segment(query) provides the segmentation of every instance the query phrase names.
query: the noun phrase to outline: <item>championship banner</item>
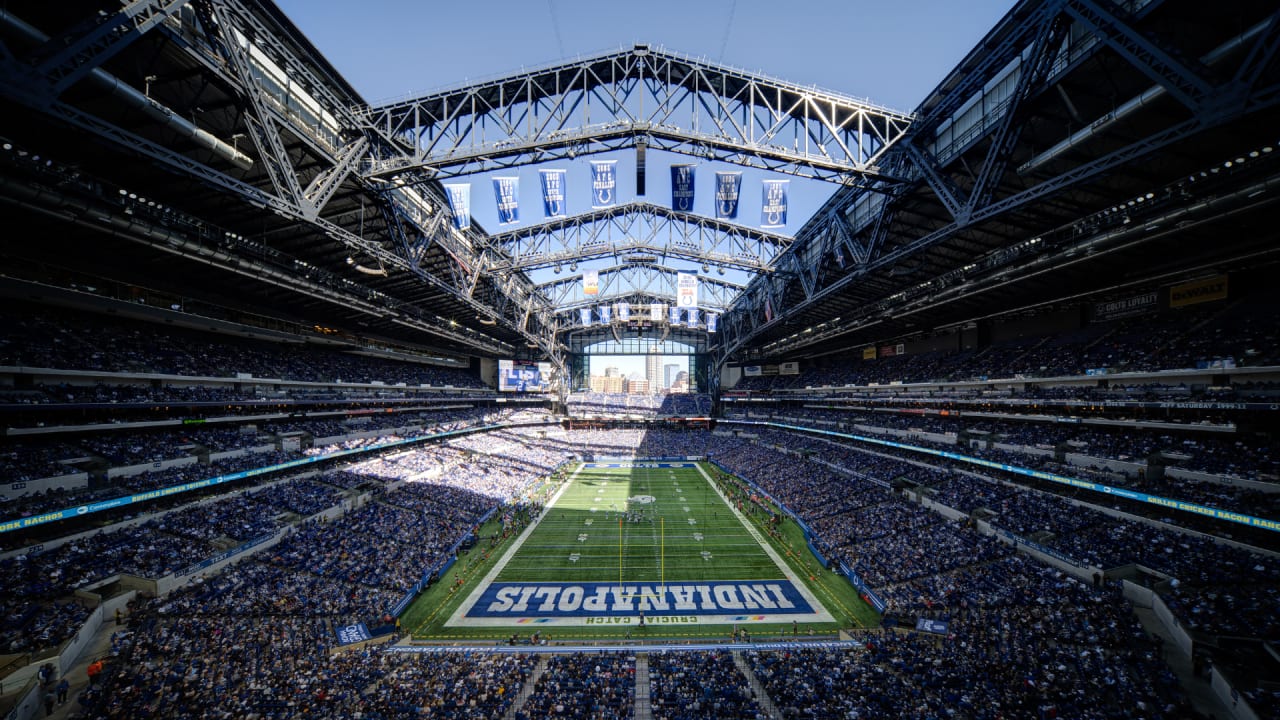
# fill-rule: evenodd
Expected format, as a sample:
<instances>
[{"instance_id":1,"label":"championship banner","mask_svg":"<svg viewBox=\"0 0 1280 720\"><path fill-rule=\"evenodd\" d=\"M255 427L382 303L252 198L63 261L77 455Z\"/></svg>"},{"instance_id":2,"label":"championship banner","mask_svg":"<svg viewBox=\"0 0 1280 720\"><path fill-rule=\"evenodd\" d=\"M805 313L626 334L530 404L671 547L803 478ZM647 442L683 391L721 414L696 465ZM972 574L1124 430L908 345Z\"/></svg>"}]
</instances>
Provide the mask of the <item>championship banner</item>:
<instances>
[{"instance_id":1,"label":"championship banner","mask_svg":"<svg viewBox=\"0 0 1280 720\"><path fill-rule=\"evenodd\" d=\"M708 313L706 317L706 329L708 333L716 333L718 316L716 313Z\"/></svg>"},{"instance_id":2,"label":"championship banner","mask_svg":"<svg viewBox=\"0 0 1280 720\"><path fill-rule=\"evenodd\" d=\"M615 312L620 322L628 322L630 315L630 308L629 303L619 303L615 305Z\"/></svg>"},{"instance_id":3,"label":"championship banner","mask_svg":"<svg viewBox=\"0 0 1280 720\"><path fill-rule=\"evenodd\" d=\"M871 346L863 349L862 354L862 358L865 360L871 360L876 358L876 346Z\"/></svg>"},{"instance_id":4,"label":"championship banner","mask_svg":"<svg viewBox=\"0 0 1280 720\"><path fill-rule=\"evenodd\" d=\"M716 172L715 214L716 218L735 219L738 213L738 205L741 182L741 172Z\"/></svg>"},{"instance_id":5,"label":"championship banner","mask_svg":"<svg viewBox=\"0 0 1280 720\"><path fill-rule=\"evenodd\" d=\"M599 291L599 275L598 270L587 270L582 274L584 295L597 295Z\"/></svg>"},{"instance_id":6,"label":"championship banner","mask_svg":"<svg viewBox=\"0 0 1280 720\"><path fill-rule=\"evenodd\" d=\"M1228 275L1219 275L1214 277L1181 284L1170 287L1169 296L1169 308L1175 308L1224 299L1228 296Z\"/></svg>"},{"instance_id":7,"label":"championship banner","mask_svg":"<svg viewBox=\"0 0 1280 720\"><path fill-rule=\"evenodd\" d=\"M470 183L466 184L444 184L446 190L455 229L468 230L470 226Z\"/></svg>"},{"instance_id":8,"label":"championship banner","mask_svg":"<svg viewBox=\"0 0 1280 720\"><path fill-rule=\"evenodd\" d=\"M606 305L600 305L597 309L601 324L610 324L610 306Z\"/></svg>"},{"instance_id":9,"label":"championship banner","mask_svg":"<svg viewBox=\"0 0 1280 720\"><path fill-rule=\"evenodd\" d=\"M591 161L592 173L592 207L596 209L610 207L616 205L616 178L615 169L616 161Z\"/></svg>"},{"instance_id":10,"label":"championship banner","mask_svg":"<svg viewBox=\"0 0 1280 720\"><path fill-rule=\"evenodd\" d=\"M688 273L678 273L677 278L677 292L678 306L682 308L696 308L698 305L698 279L697 275Z\"/></svg>"},{"instance_id":11,"label":"championship banner","mask_svg":"<svg viewBox=\"0 0 1280 720\"><path fill-rule=\"evenodd\" d=\"M699 312L697 308L689 308L687 311L687 327L692 328L697 328L699 321Z\"/></svg>"},{"instance_id":12,"label":"championship banner","mask_svg":"<svg viewBox=\"0 0 1280 720\"><path fill-rule=\"evenodd\" d=\"M765 228L775 228L784 227L787 223L788 187L789 180L763 180L762 192L761 226Z\"/></svg>"},{"instance_id":13,"label":"championship banner","mask_svg":"<svg viewBox=\"0 0 1280 720\"><path fill-rule=\"evenodd\" d=\"M565 199L565 170L555 169L539 170L544 206L544 218L567 217L567 209Z\"/></svg>"},{"instance_id":14,"label":"championship banner","mask_svg":"<svg viewBox=\"0 0 1280 720\"><path fill-rule=\"evenodd\" d=\"M670 325L677 326L680 324L680 308L677 306L670 306L668 309L669 316L668 321Z\"/></svg>"},{"instance_id":15,"label":"championship banner","mask_svg":"<svg viewBox=\"0 0 1280 720\"><path fill-rule=\"evenodd\" d=\"M652 303L650 306L650 320L653 322L660 322L663 318L665 314L665 305L660 303Z\"/></svg>"},{"instance_id":16,"label":"championship banner","mask_svg":"<svg viewBox=\"0 0 1280 720\"><path fill-rule=\"evenodd\" d=\"M684 212L692 212L694 204L694 196L695 165L688 164L671 165L672 209Z\"/></svg>"},{"instance_id":17,"label":"championship banner","mask_svg":"<svg viewBox=\"0 0 1280 720\"><path fill-rule=\"evenodd\" d=\"M519 177L494 177L493 181L499 224L510 224L519 222L518 204L519 186Z\"/></svg>"},{"instance_id":18,"label":"championship banner","mask_svg":"<svg viewBox=\"0 0 1280 720\"><path fill-rule=\"evenodd\" d=\"M582 326L590 326L592 323L592 315L590 307L584 307L580 309L580 318Z\"/></svg>"}]
</instances>

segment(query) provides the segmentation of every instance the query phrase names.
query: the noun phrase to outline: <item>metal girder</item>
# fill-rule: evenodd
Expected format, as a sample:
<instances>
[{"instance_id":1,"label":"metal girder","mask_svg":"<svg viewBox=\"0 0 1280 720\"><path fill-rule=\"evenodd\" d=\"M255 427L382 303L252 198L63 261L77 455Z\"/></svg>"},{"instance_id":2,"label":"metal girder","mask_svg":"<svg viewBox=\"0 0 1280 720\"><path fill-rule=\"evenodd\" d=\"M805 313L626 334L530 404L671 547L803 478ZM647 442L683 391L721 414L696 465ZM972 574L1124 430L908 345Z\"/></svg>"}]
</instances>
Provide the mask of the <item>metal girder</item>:
<instances>
[{"instance_id":1,"label":"metal girder","mask_svg":"<svg viewBox=\"0 0 1280 720\"><path fill-rule=\"evenodd\" d=\"M1060 13L1065 0L1046 0L1035 7L1031 15L1014 23L1011 27L998 27L943 80L939 88L945 88L936 103L922 107L923 111L915 120L909 134L916 137L927 137L940 124L950 118L994 77L1025 50L1040 25Z\"/></svg>"},{"instance_id":2,"label":"metal girder","mask_svg":"<svg viewBox=\"0 0 1280 720\"><path fill-rule=\"evenodd\" d=\"M399 268L413 273L429 284L456 296L459 290L449 283L426 272L397 253L386 249L380 243L357 236L334 224L321 219L304 217L298 207L283 201L275 195L233 178L192 159L156 144L61 102L56 102L48 109L54 116L74 126L96 134L122 147L163 164L177 171L193 176L210 185L237 195L250 204L274 211L283 217L311 223L327 236L341 243L356 253L361 253L389 268ZM489 353L495 343L506 345L486 335L471 341L473 348ZM472 300L471 305L481 312L488 312L490 308Z\"/></svg>"},{"instance_id":3,"label":"metal girder","mask_svg":"<svg viewBox=\"0 0 1280 720\"><path fill-rule=\"evenodd\" d=\"M48 83L47 99L51 100L134 41L175 13L190 0L133 0L106 17L96 15L74 26L59 36L52 37L34 53L34 75Z\"/></svg>"},{"instance_id":4,"label":"metal girder","mask_svg":"<svg viewBox=\"0 0 1280 720\"><path fill-rule=\"evenodd\" d=\"M963 222L958 220L883 254L873 256L868 262L814 292L805 294L802 300L789 307L779 307L778 302L785 294L777 291L776 284L783 281L797 269L796 249L822 231L823 227L803 228L795 246L777 261L775 274L758 277L724 317L722 351L731 353L744 344L766 324L758 321L765 297L772 301L775 321L807 309L844 289L873 270L887 266L931 246L954 237L969 227L1025 206L1131 163L1203 131L1262 109L1280 104L1280 84L1256 89L1247 96L1213 114L1193 117L1058 175L1023 191L978 208ZM882 228L895 210L895 202L885 202L875 225Z\"/></svg>"},{"instance_id":5,"label":"metal girder","mask_svg":"<svg viewBox=\"0 0 1280 720\"><path fill-rule=\"evenodd\" d=\"M365 168L374 177L401 172L407 168L428 168L437 179L630 146L642 136L652 147L847 184L877 175L876 160L908 129L912 117L844 96L771 79L645 46L631 48L363 110L368 127L389 141Z\"/></svg>"},{"instance_id":6,"label":"metal girder","mask_svg":"<svg viewBox=\"0 0 1280 720\"><path fill-rule=\"evenodd\" d=\"M953 218L959 218L966 214L970 199L952 180L940 166L937 160L928 149L918 147L913 138L908 138L901 144L914 161L915 168L920 172L934 193Z\"/></svg>"},{"instance_id":7,"label":"metal girder","mask_svg":"<svg viewBox=\"0 0 1280 720\"><path fill-rule=\"evenodd\" d=\"M597 304L634 294L657 298L670 305L675 305L677 296L677 270L656 264L645 263L618 265L600 269L598 294L585 295L581 273L549 281L536 286L559 312L583 306ZM699 276L699 308L723 311L745 287L736 283Z\"/></svg>"},{"instance_id":8,"label":"metal girder","mask_svg":"<svg viewBox=\"0 0 1280 720\"><path fill-rule=\"evenodd\" d=\"M293 205L306 216L314 216L314 211L308 212L301 185L277 128L275 116L269 109L250 57L249 45L255 44L255 34L238 29L227 6L221 3L212 3L214 17L222 34L221 48L227 53L225 58L234 70L240 96L248 105L241 114L257 149L262 164L267 170L277 194L285 202Z\"/></svg>"},{"instance_id":9,"label":"metal girder","mask_svg":"<svg viewBox=\"0 0 1280 720\"><path fill-rule=\"evenodd\" d=\"M705 264L736 268L755 273L769 270L774 258L791 244L791 238L699 215L682 212L644 202L634 202L564 218L555 218L541 224L493 235L490 241L510 255L508 268L519 270L552 267L594 257L614 256L619 259L632 254L682 258Z\"/></svg>"},{"instance_id":10,"label":"metal girder","mask_svg":"<svg viewBox=\"0 0 1280 720\"><path fill-rule=\"evenodd\" d=\"M369 145L368 138L359 137L342 149L334 165L328 169L317 174L301 195L309 211L317 214L322 211L343 181L354 171Z\"/></svg>"},{"instance_id":11,"label":"metal girder","mask_svg":"<svg viewBox=\"0 0 1280 720\"><path fill-rule=\"evenodd\" d=\"M1006 170L1014 149L1026 124L1022 109L1024 101L1043 86L1071 24L1066 14L1060 14L1044 24L1020 68L1018 80L1000 121L991 139L987 154L980 168L963 211L966 218L990 201Z\"/></svg>"},{"instance_id":12,"label":"metal girder","mask_svg":"<svg viewBox=\"0 0 1280 720\"><path fill-rule=\"evenodd\" d=\"M1251 48L1248 55L1237 70L1233 79L1234 84L1247 92L1271 63L1280 49L1280 9L1271 15L1265 28Z\"/></svg>"},{"instance_id":13,"label":"metal girder","mask_svg":"<svg viewBox=\"0 0 1280 720\"><path fill-rule=\"evenodd\" d=\"M1194 58L1179 58L1173 53L1133 27L1133 22L1126 11L1110 0L1067 0L1064 10L1085 26L1096 31L1100 39L1194 112L1198 112L1206 99L1212 95L1213 88L1206 69Z\"/></svg>"}]
</instances>

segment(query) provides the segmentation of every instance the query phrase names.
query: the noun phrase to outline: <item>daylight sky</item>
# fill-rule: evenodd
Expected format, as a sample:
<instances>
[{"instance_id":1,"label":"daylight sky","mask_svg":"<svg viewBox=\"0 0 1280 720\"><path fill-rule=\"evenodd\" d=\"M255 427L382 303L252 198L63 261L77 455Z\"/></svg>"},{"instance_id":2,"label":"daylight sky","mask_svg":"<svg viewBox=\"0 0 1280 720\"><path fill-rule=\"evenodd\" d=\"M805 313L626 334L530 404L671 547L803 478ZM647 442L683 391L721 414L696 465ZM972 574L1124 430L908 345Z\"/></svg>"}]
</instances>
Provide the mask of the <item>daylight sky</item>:
<instances>
[{"instance_id":1,"label":"daylight sky","mask_svg":"<svg viewBox=\"0 0 1280 720\"><path fill-rule=\"evenodd\" d=\"M909 113L1013 6L1013 0L792 0L649 0L643 3L573 0L491 0L487 2L442 2L438 0L364 0L356 4L326 0L277 0L279 6L355 89L371 104L512 73L582 55L590 55L643 43L798 84L815 86ZM536 166L454 180L471 184L473 220L491 233L506 229L498 225L491 178L494 174L519 176L521 225L543 221ZM792 179L788 223L779 233L792 236L835 189L824 182ZM567 168L567 208L572 215L589 210L589 164L583 158L544 165ZM665 205L671 200L668 164L691 162L688 156L650 151L647 201ZM748 168L743 173L740 223L758 225L761 180L778 175ZM633 150L595 155L591 159L617 159L618 202L635 200ZM695 212L711 215L713 171L732 167L704 162L698 169ZM699 272L694 262L674 261L668 264L682 271ZM536 283L551 279L550 269L530 275Z\"/></svg>"}]
</instances>

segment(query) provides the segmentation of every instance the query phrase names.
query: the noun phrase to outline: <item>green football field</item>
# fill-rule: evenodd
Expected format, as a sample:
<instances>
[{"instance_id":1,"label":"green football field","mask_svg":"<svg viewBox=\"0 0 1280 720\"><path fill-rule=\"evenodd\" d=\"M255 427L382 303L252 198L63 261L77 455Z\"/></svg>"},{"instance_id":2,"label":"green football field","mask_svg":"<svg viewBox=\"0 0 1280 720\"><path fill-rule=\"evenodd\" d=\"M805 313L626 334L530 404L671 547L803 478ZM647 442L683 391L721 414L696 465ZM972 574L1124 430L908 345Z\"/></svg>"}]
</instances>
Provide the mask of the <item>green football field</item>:
<instances>
[{"instance_id":1,"label":"green football field","mask_svg":"<svg viewBox=\"0 0 1280 720\"><path fill-rule=\"evenodd\" d=\"M403 627L416 638L431 640L485 640L539 631L561 638L631 637L634 632L653 637L715 637L737 627L752 627L757 635L777 635L801 627L823 633L876 623L877 617L843 578L822 569L806 548L799 528L786 520L774 527L768 513L744 497L731 501L734 484L716 485L709 465L636 461L580 464L550 498L543 514L520 532L490 546L482 540L501 527L495 523L479 530L482 544L460 559L448 573L418 598L402 618Z\"/></svg>"},{"instance_id":2,"label":"green football field","mask_svg":"<svg viewBox=\"0 0 1280 720\"><path fill-rule=\"evenodd\" d=\"M747 580L781 578L783 573L696 468L584 468L580 470L536 527L497 576L497 580L650 583L715 580Z\"/></svg>"}]
</instances>

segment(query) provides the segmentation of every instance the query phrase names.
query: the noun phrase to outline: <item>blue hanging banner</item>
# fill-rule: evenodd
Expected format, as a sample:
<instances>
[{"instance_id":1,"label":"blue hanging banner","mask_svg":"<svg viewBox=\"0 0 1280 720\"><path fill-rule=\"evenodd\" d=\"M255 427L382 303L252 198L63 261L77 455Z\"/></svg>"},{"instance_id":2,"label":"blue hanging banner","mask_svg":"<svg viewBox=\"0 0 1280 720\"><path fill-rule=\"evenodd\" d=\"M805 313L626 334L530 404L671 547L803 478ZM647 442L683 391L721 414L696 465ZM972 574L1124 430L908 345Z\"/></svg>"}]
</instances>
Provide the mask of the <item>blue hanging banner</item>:
<instances>
[{"instance_id":1,"label":"blue hanging banner","mask_svg":"<svg viewBox=\"0 0 1280 720\"><path fill-rule=\"evenodd\" d=\"M623 322L629 322L630 308L629 303L618 303L616 306L616 313L619 320Z\"/></svg>"},{"instance_id":2,"label":"blue hanging banner","mask_svg":"<svg viewBox=\"0 0 1280 720\"><path fill-rule=\"evenodd\" d=\"M455 229L462 230L470 229L470 183L467 184L449 184L443 185L446 191Z\"/></svg>"},{"instance_id":3,"label":"blue hanging banner","mask_svg":"<svg viewBox=\"0 0 1280 720\"><path fill-rule=\"evenodd\" d=\"M680 309L678 305L669 306L669 324L677 327L680 323Z\"/></svg>"},{"instance_id":4,"label":"blue hanging banner","mask_svg":"<svg viewBox=\"0 0 1280 720\"><path fill-rule=\"evenodd\" d=\"M494 177L493 181L499 224L510 224L519 222L518 204L519 184L519 177Z\"/></svg>"},{"instance_id":5,"label":"blue hanging banner","mask_svg":"<svg viewBox=\"0 0 1280 720\"><path fill-rule=\"evenodd\" d=\"M706 328L708 333L715 333L717 330L717 325L718 315L714 313L708 313L706 316Z\"/></svg>"},{"instance_id":6,"label":"blue hanging banner","mask_svg":"<svg viewBox=\"0 0 1280 720\"><path fill-rule=\"evenodd\" d=\"M580 321L583 326L590 326L592 323L592 313L590 307L580 308Z\"/></svg>"},{"instance_id":7,"label":"blue hanging banner","mask_svg":"<svg viewBox=\"0 0 1280 720\"><path fill-rule=\"evenodd\" d=\"M567 209L565 199L565 170L553 169L549 170L540 170L540 175L544 206L544 217L567 217Z\"/></svg>"},{"instance_id":8,"label":"blue hanging banner","mask_svg":"<svg viewBox=\"0 0 1280 720\"><path fill-rule=\"evenodd\" d=\"M741 173L716 171L716 191L715 195L716 217L724 219L733 219L737 218L741 180Z\"/></svg>"},{"instance_id":9,"label":"blue hanging banner","mask_svg":"<svg viewBox=\"0 0 1280 720\"><path fill-rule=\"evenodd\" d=\"M693 212L695 192L695 165L688 164L671 165L672 209L683 212Z\"/></svg>"},{"instance_id":10,"label":"blue hanging banner","mask_svg":"<svg viewBox=\"0 0 1280 720\"><path fill-rule=\"evenodd\" d=\"M614 206L616 202L616 178L615 169L616 161L591 161L592 173L592 207L597 209Z\"/></svg>"},{"instance_id":11,"label":"blue hanging banner","mask_svg":"<svg viewBox=\"0 0 1280 720\"><path fill-rule=\"evenodd\" d=\"M776 228L783 227L787 224L788 180L763 180L762 192L761 226L765 228Z\"/></svg>"},{"instance_id":12,"label":"blue hanging banner","mask_svg":"<svg viewBox=\"0 0 1280 720\"><path fill-rule=\"evenodd\" d=\"M699 312L697 308L689 308L687 316L687 326L691 328L695 328L698 326L699 318Z\"/></svg>"},{"instance_id":13,"label":"blue hanging banner","mask_svg":"<svg viewBox=\"0 0 1280 720\"><path fill-rule=\"evenodd\" d=\"M596 309L602 324L610 324L610 306L606 305L601 305Z\"/></svg>"}]
</instances>

